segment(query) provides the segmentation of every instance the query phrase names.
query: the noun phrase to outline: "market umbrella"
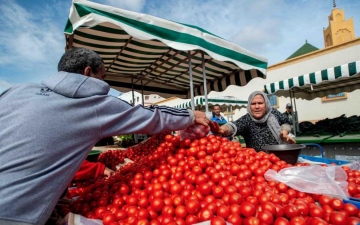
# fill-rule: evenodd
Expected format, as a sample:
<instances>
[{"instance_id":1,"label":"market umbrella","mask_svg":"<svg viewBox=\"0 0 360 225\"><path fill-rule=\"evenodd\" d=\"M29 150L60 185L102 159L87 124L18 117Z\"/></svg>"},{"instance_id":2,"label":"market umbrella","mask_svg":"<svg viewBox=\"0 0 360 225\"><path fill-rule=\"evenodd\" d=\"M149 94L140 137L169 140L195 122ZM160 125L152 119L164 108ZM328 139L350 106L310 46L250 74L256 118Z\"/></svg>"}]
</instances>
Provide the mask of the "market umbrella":
<instances>
[{"instance_id":1,"label":"market umbrella","mask_svg":"<svg viewBox=\"0 0 360 225\"><path fill-rule=\"evenodd\" d=\"M311 100L318 97L322 97L333 94L337 94L341 92L351 92L355 90L360 89L360 61L353 62L337 66L314 72L297 77L292 78L264 85L265 92L268 94L274 94L277 96L300 98L308 100Z\"/></svg>"},{"instance_id":2,"label":"market umbrella","mask_svg":"<svg viewBox=\"0 0 360 225\"><path fill-rule=\"evenodd\" d=\"M246 108L248 103L247 101L238 99L238 98L231 96L230 96L208 97L206 105L206 96L198 96L194 98L194 105L199 109L197 110L201 110L201 108L205 106L206 110L204 111L208 112L208 109L206 107L208 105L212 106L216 105L216 104L220 106L222 112L226 111L228 122L231 116L231 119L233 114L233 110L237 109ZM159 102L159 105L164 105L176 108L190 108L192 107L192 103L191 99L186 99L175 98L168 100ZM207 114L210 116L211 113Z\"/></svg>"},{"instance_id":3,"label":"market umbrella","mask_svg":"<svg viewBox=\"0 0 360 225\"><path fill-rule=\"evenodd\" d=\"M208 97L208 105L213 105L217 104L221 106L231 106L235 108L241 108L246 107L248 102L247 101L238 99L234 97L228 96L224 96L222 97ZM179 104L179 102L172 105L172 107L177 108L191 108L191 99L182 99L182 100ZM194 98L195 106L205 106L205 96L198 96Z\"/></svg>"},{"instance_id":4,"label":"market umbrella","mask_svg":"<svg viewBox=\"0 0 360 225\"><path fill-rule=\"evenodd\" d=\"M294 98L301 98L307 100L311 100L318 97L323 97L344 92L351 92L360 88L360 61L356 61L350 63L328 68L323 70L314 72L300 76L264 85L265 92L268 94L274 94L277 96L290 97L292 103ZM296 102L294 99L294 106L296 112ZM295 127L295 121L293 116L293 124Z\"/></svg>"},{"instance_id":5,"label":"market umbrella","mask_svg":"<svg viewBox=\"0 0 360 225\"><path fill-rule=\"evenodd\" d=\"M252 53L236 45L198 27L174 22L148 15L134 12L99 4L84 0L74 0L71 7L69 17L64 31L66 38L66 50L75 47L83 47L91 49L98 53L104 60L107 76L105 80L114 88L122 92L134 90L141 90L143 94L157 93L164 97L178 96L185 98L195 95L207 94L207 91L223 91L228 85L236 85L241 86L245 85L252 79L257 77L266 78L267 60Z\"/></svg>"}]
</instances>

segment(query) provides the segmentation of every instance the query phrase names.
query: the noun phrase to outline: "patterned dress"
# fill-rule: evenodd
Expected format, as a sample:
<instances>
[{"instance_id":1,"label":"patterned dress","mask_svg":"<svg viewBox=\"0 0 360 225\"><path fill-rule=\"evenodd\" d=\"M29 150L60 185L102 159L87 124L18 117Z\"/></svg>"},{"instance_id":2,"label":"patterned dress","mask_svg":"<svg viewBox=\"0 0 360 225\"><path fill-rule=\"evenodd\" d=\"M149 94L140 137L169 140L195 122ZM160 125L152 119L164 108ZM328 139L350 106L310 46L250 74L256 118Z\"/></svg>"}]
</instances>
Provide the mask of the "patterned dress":
<instances>
[{"instance_id":1,"label":"patterned dress","mask_svg":"<svg viewBox=\"0 0 360 225\"><path fill-rule=\"evenodd\" d=\"M246 147L253 148L257 151L260 151L262 146L270 145L275 144L279 144L274 137L271 132L266 122L261 124L255 123L251 118L250 114L247 114L232 123L235 124L237 128L237 133L234 135L241 135L244 139L246 143ZM284 124L290 124L287 118L281 113L277 110L273 108L271 112L279 122L280 126Z\"/></svg>"}]
</instances>

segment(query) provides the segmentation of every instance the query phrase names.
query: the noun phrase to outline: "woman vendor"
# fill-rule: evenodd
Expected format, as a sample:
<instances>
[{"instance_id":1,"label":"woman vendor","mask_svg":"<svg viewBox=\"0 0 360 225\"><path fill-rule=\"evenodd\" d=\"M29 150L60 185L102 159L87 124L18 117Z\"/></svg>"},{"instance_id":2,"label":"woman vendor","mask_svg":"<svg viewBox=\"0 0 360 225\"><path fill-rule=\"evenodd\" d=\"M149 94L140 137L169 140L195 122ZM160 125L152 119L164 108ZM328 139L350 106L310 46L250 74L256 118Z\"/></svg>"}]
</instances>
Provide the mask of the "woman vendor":
<instances>
[{"instance_id":1,"label":"woman vendor","mask_svg":"<svg viewBox=\"0 0 360 225\"><path fill-rule=\"evenodd\" d=\"M272 107L268 98L263 92L255 91L249 96L248 101L249 104L247 108L248 113L237 120L233 122L229 122L221 126L217 134L225 136L234 136L241 135L244 139L247 147L253 148L257 151L261 150L262 146L289 143L295 143L295 141L290 133L291 129L290 123L287 118L276 109Z\"/></svg>"}]
</instances>

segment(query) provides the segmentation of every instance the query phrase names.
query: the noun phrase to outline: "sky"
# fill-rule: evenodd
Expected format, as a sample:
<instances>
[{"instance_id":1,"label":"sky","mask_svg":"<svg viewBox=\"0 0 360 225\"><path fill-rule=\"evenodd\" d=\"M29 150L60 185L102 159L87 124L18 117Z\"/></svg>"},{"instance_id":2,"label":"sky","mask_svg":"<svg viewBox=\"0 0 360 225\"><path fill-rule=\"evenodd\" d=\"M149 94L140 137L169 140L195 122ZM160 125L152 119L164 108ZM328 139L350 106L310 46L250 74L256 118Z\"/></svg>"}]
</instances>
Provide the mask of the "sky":
<instances>
[{"instance_id":1,"label":"sky","mask_svg":"<svg viewBox=\"0 0 360 225\"><path fill-rule=\"evenodd\" d=\"M333 0L180 0L91 0L94 2L143 13L178 22L197 26L236 44L258 55L268 59L269 65L283 61L303 45L306 41L319 49L324 48L323 29L328 27L328 18L333 8ZM13 85L24 83L39 83L48 76L57 73L57 64L65 49L65 37L63 33L71 5L71 0L0 0L0 93ZM359 38L360 30L360 16L358 12L360 1L356 0L336 0L336 7L345 10L345 19L354 18L355 36ZM109 92L116 97L121 93L113 89Z\"/></svg>"}]
</instances>

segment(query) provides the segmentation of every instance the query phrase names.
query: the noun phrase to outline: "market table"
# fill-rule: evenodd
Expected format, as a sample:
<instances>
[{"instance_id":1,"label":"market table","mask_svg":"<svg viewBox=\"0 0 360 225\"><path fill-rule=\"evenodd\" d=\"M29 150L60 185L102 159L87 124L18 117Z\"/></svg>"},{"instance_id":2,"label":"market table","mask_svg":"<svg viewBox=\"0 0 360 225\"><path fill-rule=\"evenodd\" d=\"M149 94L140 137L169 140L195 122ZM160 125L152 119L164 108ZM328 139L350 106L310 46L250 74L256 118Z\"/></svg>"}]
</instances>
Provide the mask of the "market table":
<instances>
[{"instance_id":1,"label":"market table","mask_svg":"<svg viewBox=\"0 0 360 225\"><path fill-rule=\"evenodd\" d=\"M324 143L326 139L330 138L334 135L327 134L324 134L320 135L314 135L298 136L295 138L296 142L301 144L308 143L315 143L319 144Z\"/></svg>"},{"instance_id":2,"label":"market table","mask_svg":"<svg viewBox=\"0 0 360 225\"><path fill-rule=\"evenodd\" d=\"M309 135L299 136L295 138L296 142L302 144L312 144L313 142L314 146L308 146L302 150L302 154L306 155L315 156L319 156L320 152L319 148L315 146L316 145L316 144L321 145L324 151L324 156L327 158L346 160L360 160L360 133L354 133L350 134L338 135L327 134L313 135Z\"/></svg>"},{"instance_id":3,"label":"market table","mask_svg":"<svg viewBox=\"0 0 360 225\"><path fill-rule=\"evenodd\" d=\"M327 157L335 158L339 159L348 160L352 160L350 161L356 160L356 161L360 160L360 133L348 133L350 134L341 135L337 135L329 138L325 140L323 145L325 152L329 153L328 154Z\"/></svg>"}]
</instances>

